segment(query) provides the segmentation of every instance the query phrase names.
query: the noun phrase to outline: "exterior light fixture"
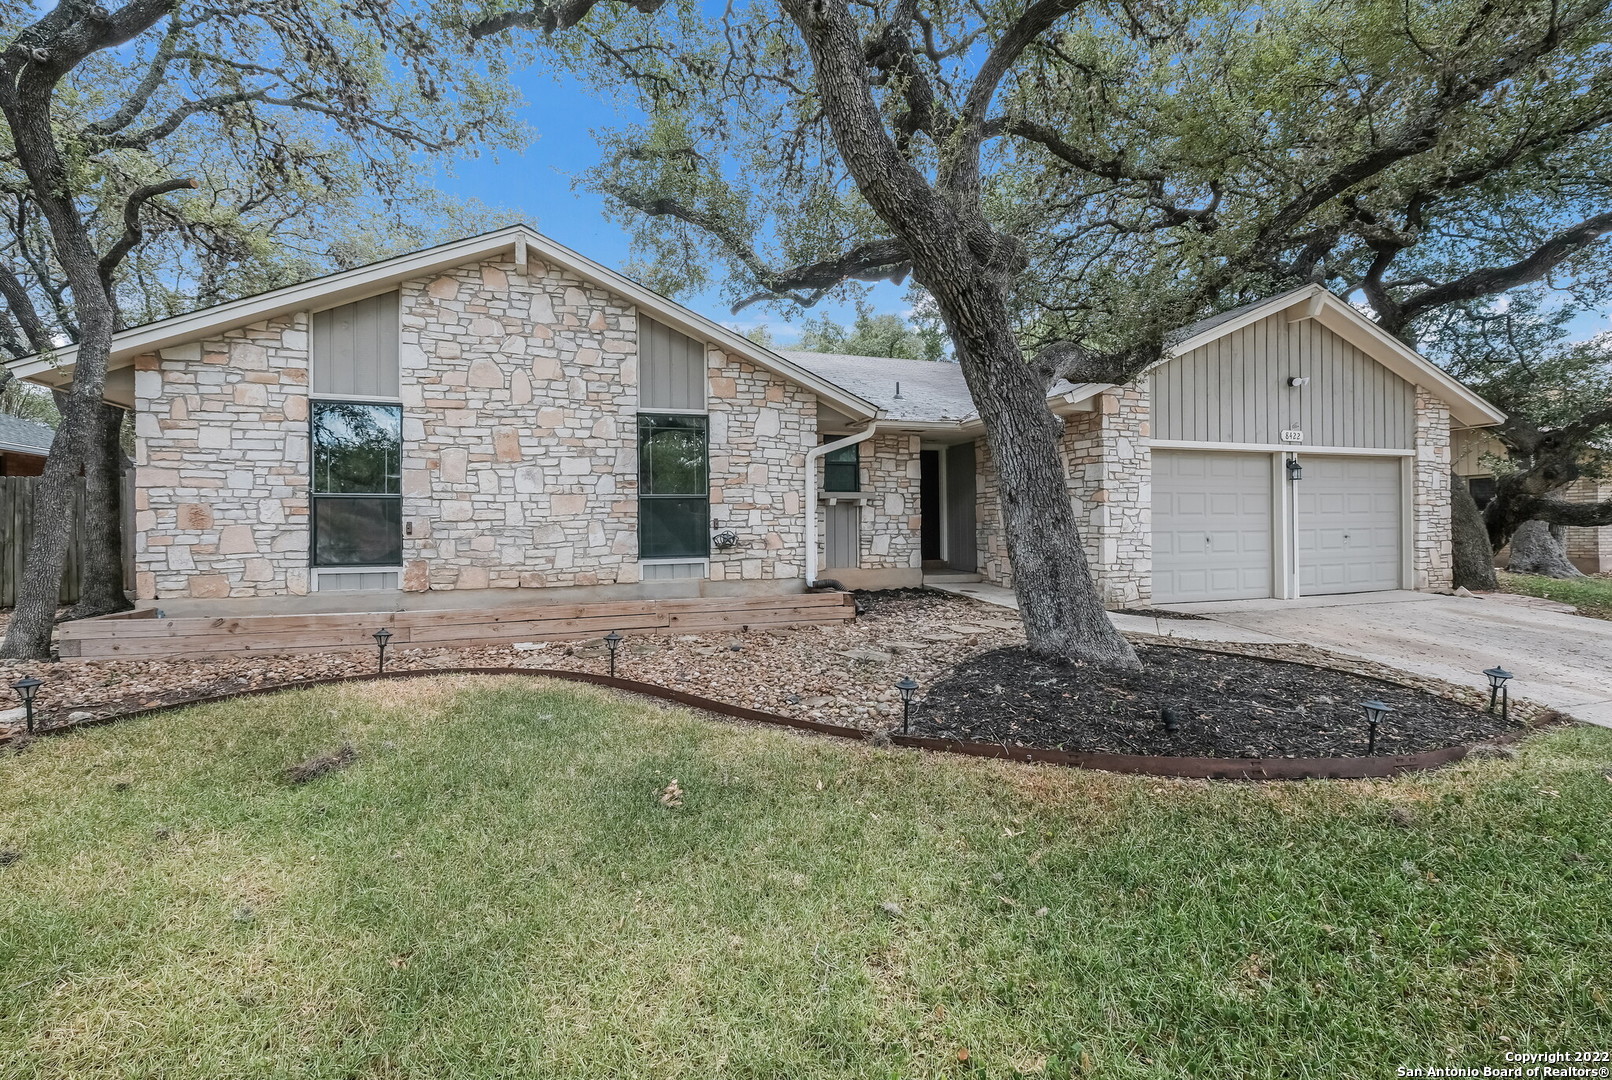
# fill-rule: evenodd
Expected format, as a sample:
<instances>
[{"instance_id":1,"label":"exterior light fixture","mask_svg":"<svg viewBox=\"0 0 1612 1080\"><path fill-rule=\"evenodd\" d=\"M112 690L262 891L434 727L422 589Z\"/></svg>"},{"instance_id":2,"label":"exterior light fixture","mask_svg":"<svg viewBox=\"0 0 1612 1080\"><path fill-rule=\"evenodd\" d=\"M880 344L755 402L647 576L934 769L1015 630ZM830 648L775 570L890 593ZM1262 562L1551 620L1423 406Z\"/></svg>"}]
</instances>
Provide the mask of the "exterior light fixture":
<instances>
[{"instance_id":1,"label":"exterior light fixture","mask_svg":"<svg viewBox=\"0 0 1612 1080\"><path fill-rule=\"evenodd\" d=\"M1287 378L1287 386L1294 388L1301 388L1309 384L1311 378L1307 376L1295 376Z\"/></svg>"},{"instance_id":2,"label":"exterior light fixture","mask_svg":"<svg viewBox=\"0 0 1612 1080\"><path fill-rule=\"evenodd\" d=\"M1286 467L1288 479L1295 482L1302 480L1302 466L1296 457L1291 457L1286 460Z\"/></svg>"},{"instance_id":3,"label":"exterior light fixture","mask_svg":"<svg viewBox=\"0 0 1612 1080\"><path fill-rule=\"evenodd\" d=\"M1491 694L1488 712L1494 713L1498 701L1502 720L1507 720L1509 711L1509 694L1506 684L1514 675L1498 665L1482 672L1489 680Z\"/></svg>"},{"instance_id":4,"label":"exterior light fixture","mask_svg":"<svg viewBox=\"0 0 1612 1080\"><path fill-rule=\"evenodd\" d=\"M1394 711L1392 707L1378 700L1367 700L1360 704L1366 714L1368 726L1368 756L1374 755L1375 751L1379 726L1385 720L1388 713Z\"/></svg>"},{"instance_id":5,"label":"exterior light fixture","mask_svg":"<svg viewBox=\"0 0 1612 1080\"><path fill-rule=\"evenodd\" d=\"M903 702L903 734L907 734L910 727L910 711L913 695L919 687L918 683L909 676L904 676L894 687L900 691Z\"/></svg>"},{"instance_id":6,"label":"exterior light fixture","mask_svg":"<svg viewBox=\"0 0 1612 1080\"><path fill-rule=\"evenodd\" d=\"M42 684L42 680L29 675L10 685L21 701L25 710L25 729L28 734L33 734L35 730L34 713L34 703L38 689Z\"/></svg>"},{"instance_id":7,"label":"exterior light fixture","mask_svg":"<svg viewBox=\"0 0 1612 1080\"><path fill-rule=\"evenodd\" d=\"M384 673L385 653L392 633L386 626L374 631L373 636L378 648L378 674Z\"/></svg>"},{"instance_id":8,"label":"exterior light fixture","mask_svg":"<svg viewBox=\"0 0 1612 1080\"><path fill-rule=\"evenodd\" d=\"M616 656L618 648L623 639L623 635L613 630L603 638L609 652L609 676L614 678L616 673Z\"/></svg>"}]
</instances>

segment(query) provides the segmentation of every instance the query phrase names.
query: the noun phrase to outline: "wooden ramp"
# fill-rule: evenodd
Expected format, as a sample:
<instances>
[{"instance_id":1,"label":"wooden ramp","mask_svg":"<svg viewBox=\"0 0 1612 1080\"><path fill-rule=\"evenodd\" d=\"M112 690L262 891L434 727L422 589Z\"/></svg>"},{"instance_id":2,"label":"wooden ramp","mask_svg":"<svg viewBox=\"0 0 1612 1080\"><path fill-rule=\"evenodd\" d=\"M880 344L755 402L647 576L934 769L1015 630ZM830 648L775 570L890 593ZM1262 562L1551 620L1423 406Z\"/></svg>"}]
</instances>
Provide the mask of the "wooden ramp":
<instances>
[{"instance_id":1,"label":"wooden ramp","mask_svg":"<svg viewBox=\"0 0 1612 1080\"><path fill-rule=\"evenodd\" d=\"M57 635L63 660L168 659L248 653L274 654L376 647L372 634L383 626L392 631L391 648L447 648L587 637L617 631L624 634L690 634L848 621L855 618L854 598L848 593L830 592L758 597L713 597L572 604L533 604L472 610L420 610L248 616L161 617L152 609L62 624Z\"/></svg>"}]
</instances>

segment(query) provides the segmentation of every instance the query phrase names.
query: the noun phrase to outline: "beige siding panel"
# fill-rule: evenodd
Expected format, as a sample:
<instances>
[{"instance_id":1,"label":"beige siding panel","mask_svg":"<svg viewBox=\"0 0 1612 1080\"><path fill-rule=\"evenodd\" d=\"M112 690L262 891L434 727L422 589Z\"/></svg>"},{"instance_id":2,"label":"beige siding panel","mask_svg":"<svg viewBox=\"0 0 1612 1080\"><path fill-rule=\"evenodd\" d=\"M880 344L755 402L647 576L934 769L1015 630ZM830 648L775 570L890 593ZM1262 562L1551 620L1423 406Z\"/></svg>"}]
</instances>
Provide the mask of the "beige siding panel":
<instances>
[{"instance_id":1,"label":"beige siding panel","mask_svg":"<svg viewBox=\"0 0 1612 1080\"><path fill-rule=\"evenodd\" d=\"M1414 387L1314 320L1288 323L1283 312L1219 338L1154 370L1154 436L1159 439L1201 442L1277 444L1284 429L1302 429L1307 445L1397 449L1410 449L1413 435ZM1309 377L1308 386L1294 389L1286 384L1291 377Z\"/></svg>"},{"instance_id":2,"label":"beige siding panel","mask_svg":"<svg viewBox=\"0 0 1612 1080\"><path fill-rule=\"evenodd\" d=\"M706 409L706 365L704 344L640 314L640 368L639 407L644 410L666 409L702 411Z\"/></svg>"},{"instance_id":3,"label":"beige siding panel","mask_svg":"<svg viewBox=\"0 0 1612 1080\"><path fill-rule=\"evenodd\" d=\"M312 389L315 394L343 397L396 397L399 393L398 354L399 324L397 292L391 292L315 313L312 318Z\"/></svg>"},{"instance_id":4,"label":"beige siding panel","mask_svg":"<svg viewBox=\"0 0 1612 1080\"><path fill-rule=\"evenodd\" d=\"M825 505L825 566L829 568L856 568L860 566L860 505L853 501L844 501Z\"/></svg>"}]
</instances>

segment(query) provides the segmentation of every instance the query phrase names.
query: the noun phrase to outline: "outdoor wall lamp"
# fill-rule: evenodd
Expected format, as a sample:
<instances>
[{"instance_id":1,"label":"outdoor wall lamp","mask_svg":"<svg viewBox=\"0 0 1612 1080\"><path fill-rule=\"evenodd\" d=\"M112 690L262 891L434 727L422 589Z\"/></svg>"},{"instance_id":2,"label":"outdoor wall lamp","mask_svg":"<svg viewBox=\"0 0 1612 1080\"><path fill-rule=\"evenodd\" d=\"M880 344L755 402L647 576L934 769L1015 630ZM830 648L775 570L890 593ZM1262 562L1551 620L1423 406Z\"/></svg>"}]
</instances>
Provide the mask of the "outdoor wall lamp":
<instances>
[{"instance_id":1,"label":"outdoor wall lamp","mask_svg":"<svg viewBox=\"0 0 1612 1080\"><path fill-rule=\"evenodd\" d=\"M1301 388L1307 385L1310 381L1309 376L1295 376L1287 378L1287 386L1295 388Z\"/></svg>"},{"instance_id":2,"label":"outdoor wall lamp","mask_svg":"<svg viewBox=\"0 0 1612 1080\"><path fill-rule=\"evenodd\" d=\"M904 676L894 687L900 691L903 702L903 734L907 734L910 726L910 711L912 699L915 692L919 687L918 683L909 676Z\"/></svg>"},{"instance_id":3,"label":"outdoor wall lamp","mask_svg":"<svg viewBox=\"0 0 1612 1080\"><path fill-rule=\"evenodd\" d=\"M603 638L608 649L609 655L609 676L614 678L616 673L616 656L618 647L624 638L619 632L613 630Z\"/></svg>"},{"instance_id":4,"label":"outdoor wall lamp","mask_svg":"<svg viewBox=\"0 0 1612 1080\"><path fill-rule=\"evenodd\" d=\"M1368 726L1368 756L1374 755L1377 740L1379 725L1385 720L1388 713L1394 711L1392 707L1378 700L1368 700L1360 703L1366 714Z\"/></svg>"},{"instance_id":5,"label":"outdoor wall lamp","mask_svg":"<svg viewBox=\"0 0 1612 1080\"><path fill-rule=\"evenodd\" d=\"M1302 478L1302 466L1297 458L1289 457L1285 464L1289 481L1300 481Z\"/></svg>"},{"instance_id":6,"label":"outdoor wall lamp","mask_svg":"<svg viewBox=\"0 0 1612 1080\"><path fill-rule=\"evenodd\" d=\"M1497 700L1500 707L1502 720L1508 720L1509 704L1509 695L1506 683L1514 675L1498 665L1490 669L1485 669L1482 673L1488 677L1491 691L1491 696L1488 710L1491 714L1495 711Z\"/></svg>"},{"instance_id":7,"label":"outdoor wall lamp","mask_svg":"<svg viewBox=\"0 0 1612 1080\"><path fill-rule=\"evenodd\" d=\"M383 626L372 634L378 648L378 674L384 673L385 654L392 632Z\"/></svg>"},{"instance_id":8,"label":"outdoor wall lamp","mask_svg":"<svg viewBox=\"0 0 1612 1080\"><path fill-rule=\"evenodd\" d=\"M38 689L42 684L42 680L29 676L10 685L21 700L25 710L25 729L28 734L33 734L35 730L34 713L34 703Z\"/></svg>"}]
</instances>

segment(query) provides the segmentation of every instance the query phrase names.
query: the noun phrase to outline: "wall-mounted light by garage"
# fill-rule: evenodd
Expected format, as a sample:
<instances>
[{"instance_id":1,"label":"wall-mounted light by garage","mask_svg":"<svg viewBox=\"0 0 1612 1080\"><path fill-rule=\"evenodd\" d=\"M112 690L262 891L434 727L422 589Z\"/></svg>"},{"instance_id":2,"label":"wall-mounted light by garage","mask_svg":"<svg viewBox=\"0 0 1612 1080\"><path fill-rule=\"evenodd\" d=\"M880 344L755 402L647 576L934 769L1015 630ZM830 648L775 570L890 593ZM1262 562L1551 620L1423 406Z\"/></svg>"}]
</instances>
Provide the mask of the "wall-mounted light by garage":
<instances>
[{"instance_id":1,"label":"wall-mounted light by garage","mask_svg":"<svg viewBox=\"0 0 1612 1080\"><path fill-rule=\"evenodd\" d=\"M1287 386L1294 388L1301 388L1307 386L1310 381L1310 377L1306 376L1296 376L1287 378Z\"/></svg>"},{"instance_id":2,"label":"wall-mounted light by garage","mask_svg":"<svg viewBox=\"0 0 1612 1080\"><path fill-rule=\"evenodd\" d=\"M1290 481L1298 481L1302 479L1302 467L1297 458L1290 457L1285 462L1288 477Z\"/></svg>"}]
</instances>

